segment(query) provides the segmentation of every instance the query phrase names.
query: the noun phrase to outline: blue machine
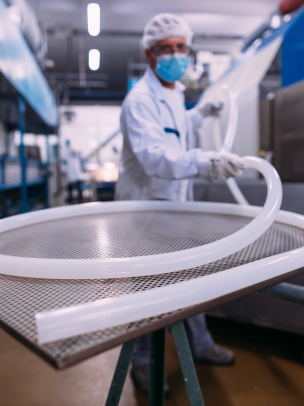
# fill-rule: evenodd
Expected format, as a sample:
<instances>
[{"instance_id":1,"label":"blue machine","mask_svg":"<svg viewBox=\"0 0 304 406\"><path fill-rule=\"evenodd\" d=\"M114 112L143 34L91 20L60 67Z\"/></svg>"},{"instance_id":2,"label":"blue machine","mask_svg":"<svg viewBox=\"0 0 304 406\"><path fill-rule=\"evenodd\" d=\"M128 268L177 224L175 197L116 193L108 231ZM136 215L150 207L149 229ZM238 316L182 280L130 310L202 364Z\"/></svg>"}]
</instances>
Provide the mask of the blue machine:
<instances>
[{"instance_id":1,"label":"blue machine","mask_svg":"<svg viewBox=\"0 0 304 406\"><path fill-rule=\"evenodd\" d=\"M259 40L260 42L257 46L253 45L249 46L248 41L245 50L239 58L233 62L231 68L223 75L225 76L241 65L245 63L257 53L269 45L273 41L279 37L282 36L281 55L281 64L282 86L284 87L300 81L304 79L304 6L295 12L286 19L279 28L273 29L267 24L262 25L263 30L258 30L258 36L252 36L249 43L252 44L255 40ZM259 38L268 32L272 31L271 35L266 35L264 39Z\"/></svg>"},{"instance_id":2,"label":"blue machine","mask_svg":"<svg viewBox=\"0 0 304 406\"><path fill-rule=\"evenodd\" d=\"M304 79L304 9L302 8L299 13L299 14L293 23L289 28L285 34L282 46L282 85L287 86L302 80Z\"/></svg>"}]
</instances>

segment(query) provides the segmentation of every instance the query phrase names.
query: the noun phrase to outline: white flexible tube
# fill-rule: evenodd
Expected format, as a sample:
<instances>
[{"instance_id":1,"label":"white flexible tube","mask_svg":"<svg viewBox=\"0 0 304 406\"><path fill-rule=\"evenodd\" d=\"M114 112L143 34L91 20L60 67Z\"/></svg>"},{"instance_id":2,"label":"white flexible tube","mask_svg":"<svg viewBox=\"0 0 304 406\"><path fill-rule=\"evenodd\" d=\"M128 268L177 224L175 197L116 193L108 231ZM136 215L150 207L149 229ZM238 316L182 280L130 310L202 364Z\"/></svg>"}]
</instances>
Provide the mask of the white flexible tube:
<instances>
[{"instance_id":1,"label":"white flexible tube","mask_svg":"<svg viewBox=\"0 0 304 406\"><path fill-rule=\"evenodd\" d=\"M61 309L55 309L35 314L39 343L44 343L136 321L142 319L165 313L212 300L300 267L304 265L304 248L303 248L251 263L219 273L180 283L129 295L105 299ZM230 236L205 246L179 252L154 256L116 260L119 267L114 267L111 276L115 278L120 266L124 268L124 276L148 275L185 269L209 263L238 251L248 245L264 233L277 216L282 198L282 186L275 169L265 161L258 158L247 157L243 158L244 166L258 170L264 175L268 189L267 198L263 209L249 206L233 178L228 180L227 184L238 203L242 203L246 206L239 206L232 209L231 205L219 204L211 204L208 209L219 209L223 212L235 209L237 214L250 215L259 212L256 218L247 226ZM237 122L237 113L230 120L223 147L224 151L230 151L233 143ZM281 221L304 228L304 216L281 212L276 221ZM215 145L220 149L220 129L218 120L214 120ZM230 91L230 100L232 112L237 110L236 100ZM126 272L130 267L133 262L133 268ZM147 258L147 263L142 261Z\"/></svg>"},{"instance_id":2,"label":"white flexible tube","mask_svg":"<svg viewBox=\"0 0 304 406\"><path fill-rule=\"evenodd\" d=\"M219 117L213 117L213 136L215 149L218 151L223 151L230 152L232 148L235 137L237 127L238 117L238 111L237 94L226 84L221 87L228 91L230 106L230 117L228 126L224 141L222 146L221 131ZM246 199L237 184L234 178L229 178L226 182L229 189L238 204L249 205L248 201Z\"/></svg>"},{"instance_id":3,"label":"white flexible tube","mask_svg":"<svg viewBox=\"0 0 304 406\"><path fill-rule=\"evenodd\" d=\"M245 288L289 272L304 266L304 247L263 259L221 272L176 284L137 293L99 300L94 302L82 304L61 309L55 309L38 313L35 315L38 334L38 339L40 344L73 336L87 333L137 321L146 318L173 311L190 306L208 302ZM277 217L277 221L304 229L304 216L288 212L280 211ZM249 206L254 210L260 208Z\"/></svg>"},{"instance_id":4,"label":"white flexible tube","mask_svg":"<svg viewBox=\"0 0 304 406\"><path fill-rule=\"evenodd\" d=\"M230 117L228 126L223 145L221 149L224 151L230 152L232 148L234 141L237 127L238 119L238 97L236 93L226 84L227 85L223 85L223 88L227 90L229 95L230 109Z\"/></svg>"},{"instance_id":5,"label":"white flexible tube","mask_svg":"<svg viewBox=\"0 0 304 406\"><path fill-rule=\"evenodd\" d=\"M302 249L279 255L225 271L219 274L215 274L185 282L134 294L105 299L66 308L40 312L35 315L38 335L40 344L73 336L132 322L159 314L165 313L212 300L279 274L303 265L304 261L304 247ZM250 206L240 206L220 204L211 204L211 208L216 206L222 212L234 212L249 216L259 212L258 216L248 225L260 228L260 236L267 229L277 215L278 209L281 203L282 190L279 178L275 171L267 162L257 158L247 158L243 164L259 170L264 174L268 187L268 195L263 209ZM247 246L250 231L247 226L235 234L216 242L221 244L217 248L220 252L220 258L227 256L226 248L231 242L231 237L238 235L238 241L234 241L234 252L240 250L241 245ZM277 220L304 228L304 217L286 212L278 216ZM187 268L192 267L188 258ZM245 228L249 234L244 233ZM215 245L213 243L204 247ZM204 263L201 258L200 265ZM236 249L235 243L239 244ZM244 239L241 244L240 239ZM280 267L278 272L278 262Z\"/></svg>"},{"instance_id":6,"label":"white flexible tube","mask_svg":"<svg viewBox=\"0 0 304 406\"><path fill-rule=\"evenodd\" d=\"M236 182L234 178L229 178L225 181L231 193L238 204L246 205L250 205L249 204L247 200L242 193ZM213 135L215 148L217 151L224 150L221 146L220 124L219 119L218 117L214 117L213 120Z\"/></svg>"},{"instance_id":7,"label":"white flexible tube","mask_svg":"<svg viewBox=\"0 0 304 406\"><path fill-rule=\"evenodd\" d=\"M218 116L214 116L213 119L212 126L213 134L213 138L214 146L216 151L221 151L222 147L221 130L220 125L220 121Z\"/></svg>"},{"instance_id":8,"label":"white flexible tube","mask_svg":"<svg viewBox=\"0 0 304 406\"><path fill-rule=\"evenodd\" d=\"M52 259L30 258L0 255L1 273L17 276L56 279L88 279L117 278L152 275L178 271L189 268L200 266L217 260L232 254L240 250L250 244L262 235L269 227L275 219L280 207L282 198L282 186L276 170L266 161L255 157L242 158L245 167L253 168L261 172L265 178L268 189L267 199L263 208L254 220L237 232L220 240L201 246L181 251L138 257L99 259ZM85 212L89 214L111 212L117 212L155 210L168 210L175 205L170 202L143 201L141 202L113 202L112 204L94 205L89 206L81 205L74 210L62 209L49 210L13 217L0 221L0 233L14 228L47 220L74 216ZM179 205L175 203L176 207L182 208L183 212L188 210L189 205L183 203ZM241 212L240 208L235 211ZM189 206L195 208L194 204Z\"/></svg>"}]
</instances>

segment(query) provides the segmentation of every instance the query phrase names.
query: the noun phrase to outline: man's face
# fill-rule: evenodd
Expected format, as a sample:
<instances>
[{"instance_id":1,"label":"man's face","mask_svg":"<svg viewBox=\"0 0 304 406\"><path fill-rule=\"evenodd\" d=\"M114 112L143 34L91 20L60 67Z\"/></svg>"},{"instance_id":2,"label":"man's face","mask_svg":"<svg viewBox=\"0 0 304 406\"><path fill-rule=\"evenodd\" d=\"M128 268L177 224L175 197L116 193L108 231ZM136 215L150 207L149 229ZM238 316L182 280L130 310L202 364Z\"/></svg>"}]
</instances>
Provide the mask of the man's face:
<instances>
[{"instance_id":1,"label":"man's face","mask_svg":"<svg viewBox=\"0 0 304 406\"><path fill-rule=\"evenodd\" d=\"M176 53L187 53L188 49L187 50L186 39L183 37L170 37L159 41L150 49L144 51L148 59L150 67L155 70L157 62L156 57L160 55L166 55Z\"/></svg>"}]
</instances>

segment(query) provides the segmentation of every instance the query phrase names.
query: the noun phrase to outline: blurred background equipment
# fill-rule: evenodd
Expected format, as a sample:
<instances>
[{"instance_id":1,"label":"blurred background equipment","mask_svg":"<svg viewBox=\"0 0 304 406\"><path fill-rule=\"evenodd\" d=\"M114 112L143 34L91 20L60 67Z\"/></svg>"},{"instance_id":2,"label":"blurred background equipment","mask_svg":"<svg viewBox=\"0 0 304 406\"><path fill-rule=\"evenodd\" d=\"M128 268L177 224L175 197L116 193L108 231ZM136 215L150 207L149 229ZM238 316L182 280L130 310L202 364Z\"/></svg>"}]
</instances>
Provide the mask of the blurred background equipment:
<instances>
[{"instance_id":1,"label":"blurred background equipment","mask_svg":"<svg viewBox=\"0 0 304 406\"><path fill-rule=\"evenodd\" d=\"M0 218L23 212L70 203L113 200L123 140L119 128L120 106L127 93L143 75L147 65L141 43L143 28L149 19L166 8L169 12L181 14L190 25L194 33L189 66L181 81L186 85L185 96L187 109L193 107L196 103L215 99L224 103L220 124L223 135L228 124L229 110L227 94L221 91L222 85L227 84L239 95L239 118L235 145L233 151L241 155L260 155L275 165L284 183L283 209L303 213L304 176L302 151L304 146L303 98L304 86L304 13L302 0L268 1L242 0L202 2L197 0L185 2L134 0L103 2L60 0L0 0ZM265 198L265 184L254 171L247 171L237 182L250 203L262 205ZM224 183L205 184L195 181L196 200L234 201ZM196 146L208 150L214 148L212 137L212 119L206 118L203 129L196 132ZM71 182L64 150L68 139L72 149L80 177ZM263 320L257 316L250 320L263 325ZM294 329L295 323L291 319L289 329Z\"/></svg>"},{"instance_id":2,"label":"blurred background equipment","mask_svg":"<svg viewBox=\"0 0 304 406\"><path fill-rule=\"evenodd\" d=\"M123 142L119 120L123 99L143 75L147 65L141 42L144 27L149 19L164 10L182 15L195 33L189 57L189 66L181 80L186 87L185 100L188 110L200 102L219 101L224 103L219 125L218 137L226 133L230 111L228 95L222 88L227 85L238 94L239 118L233 152L243 155L257 155L273 163L283 182L283 196L282 209L304 214L304 0L214 0L210 1L134 0L0 0L0 219L17 214L45 208L85 202L113 200ZM261 356L261 346L255 339L256 327L247 327L226 320L227 327L221 335L224 344L230 345L229 334L237 342L242 334L246 341L254 341L256 356L252 355L251 347L246 354L243 347L237 349L236 379L229 380L225 371L216 372L216 381L221 376L221 387L217 398L204 369L202 380L205 393L210 392L209 399L217 405L222 402L233 405L244 404L244 393L256 404L265 402L264 394L269 390L268 380L263 391L250 378L246 390L232 391L240 375L246 376L249 358L253 363L259 358L257 377L263 367L267 373L277 367L277 404L303 404L302 386L294 384L303 373L301 365L290 361L290 348L283 366L293 371L293 385L280 371L283 359ZM273 354L273 344L281 334L284 347L292 347L292 335L277 330L301 334L299 341L303 359L304 308L268 297L253 294L210 310L215 325L222 318L273 328L268 353ZM217 181L210 183L194 180L194 200L235 203L225 182ZM266 184L252 169L236 181L250 204L263 206L266 196ZM90 382L101 379L99 372L79 373L75 369L70 390L61 389L61 401L75 405L89 403L74 389L89 385L83 378L90 375ZM206 118L203 128L196 132L196 147L208 150L215 148L213 138L214 124L211 118ZM27 404L54 404L48 380L45 392L41 389L45 383L43 378L38 391L27 391L38 399ZM19 393L21 405L27 395L22 385L14 385L10 392L8 384L0 395L4 405L9 405L11 393ZM13 351L16 374L29 379L28 366L22 356L17 360ZM125 405L138 403L130 389ZM304 279L301 275L292 282L304 287ZM37 366L36 379L41 377L41 364ZM11 376L5 372L3 379L11 384ZM94 404L93 387L87 395ZM285 398L281 396L285 381Z\"/></svg>"},{"instance_id":3,"label":"blurred background equipment","mask_svg":"<svg viewBox=\"0 0 304 406\"><path fill-rule=\"evenodd\" d=\"M85 202L95 197L99 200L111 200L118 174L122 137L119 131L120 104L127 93L143 75L147 65L141 43L142 30L149 18L163 10L163 2L157 1L152 5L146 1L125 2L124 5L115 0L110 3L71 2L67 0L49 2L45 0L0 0L3 33L5 31L0 51L7 53L9 49L19 49L19 58L11 51L9 55L11 70L6 66L2 68L1 104L8 93L23 96L26 103L26 135L20 137L14 134L19 129L19 119L16 118L17 110L6 99L5 104L9 110L1 110L3 156L1 168L7 165L6 178L22 182L22 170L4 149L13 143L19 150L14 155L21 157L24 143L24 154L29 168L26 170L28 180L48 180L47 205L63 204L67 199L67 166L62 164L63 147L69 138L84 172L90 175L90 185L82 196ZM229 114L225 97L216 90L226 82L239 94L240 117L234 151L241 155L259 155L274 163L283 179L289 182L301 181L301 170L296 159L300 159L301 135L296 148L292 148L299 158L294 158L289 148L288 159L283 157L286 150L283 140L288 131L281 119L284 114L278 113L279 104L285 113L294 103L282 101L291 90L280 90L285 87L304 80L304 59L301 46L304 41L304 16L300 0L268 1L258 5L254 1L247 0L241 4L236 0L229 3L229 7L218 0L207 5L199 2L170 4L170 11L180 13L195 31L189 66L182 80L186 87L185 96L187 109L193 107L200 99L223 98L225 104L221 121L223 131ZM211 120L207 118L203 129L197 132L197 147L212 149L214 146L210 136L212 130ZM298 172L284 176L292 160ZM297 118L291 120L295 127L297 120L300 134L301 120L296 109L292 109ZM43 146L42 138L47 134L56 134ZM242 177L256 179L256 173L247 171ZM301 90L297 91L298 103L301 97ZM15 141L4 141L5 137Z\"/></svg>"},{"instance_id":4,"label":"blurred background equipment","mask_svg":"<svg viewBox=\"0 0 304 406\"><path fill-rule=\"evenodd\" d=\"M118 178L118 168L122 143L123 142L119 127L120 106L116 106L96 105L92 106L84 105L73 105L68 106L62 106L60 110L61 116L61 145L64 146L67 140L71 140L72 149L81 154L81 163L84 171L89 175L92 194L98 200L102 201L113 200L115 183Z\"/></svg>"},{"instance_id":5,"label":"blurred background equipment","mask_svg":"<svg viewBox=\"0 0 304 406\"><path fill-rule=\"evenodd\" d=\"M0 216L2 217L56 205L61 203L57 199L60 186L60 171L57 164L58 150L56 146L58 142L58 125L55 99L42 73L38 63L42 62L46 52L41 33L33 11L24 1L12 2L8 5L0 0L0 53L1 57L0 72L0 143L1 147L0 166Z\"/></svg>"},{"instance_id":6,"label":"blurred background equipment","mask_svg":"<svg viewBox=\"0 0 304 406\"><path fill-rule=\"evenodd\" d=\"M5 177L22 183L22 172L5 151L6 145L17 146L21 167L22 141L28 168L25 172L29 180L48 180L49 186L45 195L45 205L63 204L68 199L67 184L67 168L62 161L66 139L70 140L84 172L88 174L90 181L83 182L83 201L112 199L117 178L122 139L119 129L120 106L124 97L142 76L147 65L141 43L142 30L149 18L163 10L163 2L157 1L151 4L146 1L99 3L37 0L0 0L2 26L5 33L0 45L0 52L16 49L22 57L11 51L9 56L11 71L6 65L1 70L3 77L1 104L7 95L7 85L11 86L10 94L21 94L27 103L25 136L21 138L14 134L19 128L16 107L5 107L0 110L3 136L3 152L2 167L8 167ZM253 154L263 156L275 165L283 179L289 182L301 181L301 170L296 158L286 159L282 155L286 121L282 122L283 114L277 113L279 102L289 91L281 89L304 79L304 58L302 54L304 13L299 0L278 2L270 0L259 3L249 0L240 3L235 0L226 5L216 0L210 5L199 2L170 4L170 12L180 13L195 31L189 66L182 80L186 87L185 95L187 108L193 107L200 99L223 98L224 106L221 123L222 132L226 126L229 112L225 98L217 89L226 82L239 94L240 115L234 152L242 155ZM211 119L206 119L203 129L196 133L196 145L205 149L213 149ZM284 176L291 160L300 173ZM243 176L245 182L258 176L252 171L247 171ZM47 141L41 141L46 134L56 134ZM294 151L299 151L301 136ZM294 103L287 103L285 111ZM14 141L4 141L5 137ZM294 115L299 116L294 108Z\"/></svg>"},{"instance_id":7,"label":"blurred background equipment","mask_svg":"<svg viewBox=\"0 0 304 406\"><path fill-rule=\"evenodd\" d=\"M93 197L93 193L89 187L90 176L83 172L82 164L80 154L72 149L71 142L67 139L63 148L62 156L66 171L66 175L68 196L66 202L70 204L73 203L83 203L85 197L86 198Z\"/></svg>"}]
</instances>

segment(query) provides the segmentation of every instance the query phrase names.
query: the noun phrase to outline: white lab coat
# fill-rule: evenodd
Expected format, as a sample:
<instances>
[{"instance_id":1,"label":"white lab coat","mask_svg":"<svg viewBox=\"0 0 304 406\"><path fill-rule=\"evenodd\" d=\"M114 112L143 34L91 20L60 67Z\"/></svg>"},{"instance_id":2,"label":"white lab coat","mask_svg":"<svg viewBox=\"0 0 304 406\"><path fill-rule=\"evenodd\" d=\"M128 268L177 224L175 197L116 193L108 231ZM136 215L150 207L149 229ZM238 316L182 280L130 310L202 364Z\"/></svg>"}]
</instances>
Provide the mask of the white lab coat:
<instances>
[{"instance_id":1,"label":"white lab coat","mask_svg":"<svg viewBox=\"0 0 304 406\"><path fill-rule=\"evenodd\" d=\"M84 181L86 178L86 174L84 174L81 165L81 159L78 153L71 150L72 149L68 146L67 145L64 149L62 158L65 159L66 163L66 175L68 183L74 183L80 181Z\"/></svg>"},{"instance_id":2,"label":"white lab coat","mask_svg":"<svg viewBox=\"0 0 304 406\"><path fill-rule=\"evenodd\" d=\"M195 109L185 111L187 131L186 140L181 140L173 131L177 130L173 112L166 102L162 84L149 66L144 75L129 93L122 104L121 123L121 130L124 137L124 141L119 170L119 177L116 187L115 200L139 200L162 199L178 201L192 200L192 179L199 177L209 179L208 166L209 160L208 153L204 153L201 149L193 148L193 130L202 125L202 115ZM184 101L183 92L185 88L180 82L176 82L176 87Z\"/></svg>"}]
</instances>

